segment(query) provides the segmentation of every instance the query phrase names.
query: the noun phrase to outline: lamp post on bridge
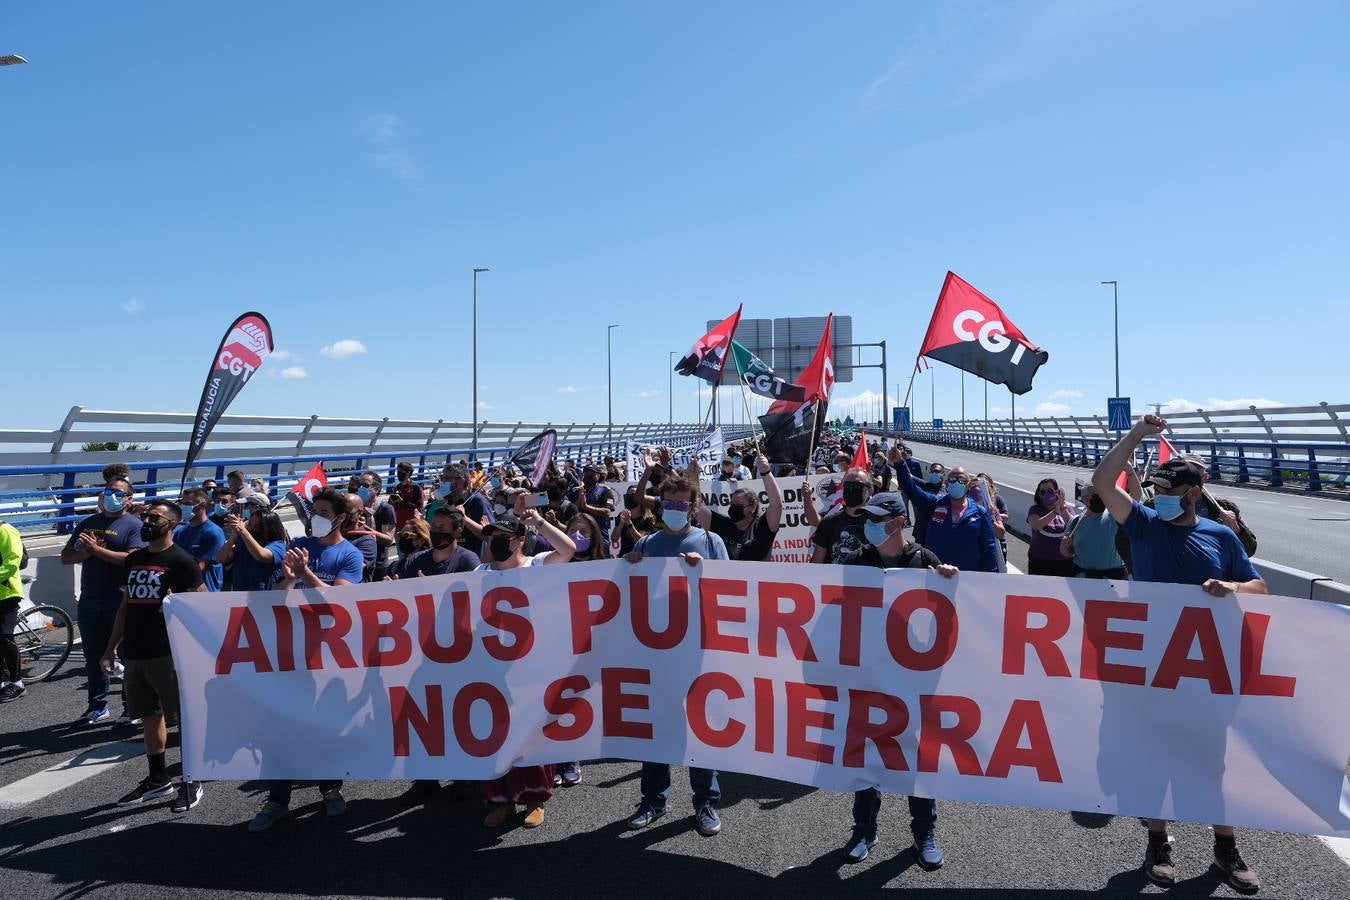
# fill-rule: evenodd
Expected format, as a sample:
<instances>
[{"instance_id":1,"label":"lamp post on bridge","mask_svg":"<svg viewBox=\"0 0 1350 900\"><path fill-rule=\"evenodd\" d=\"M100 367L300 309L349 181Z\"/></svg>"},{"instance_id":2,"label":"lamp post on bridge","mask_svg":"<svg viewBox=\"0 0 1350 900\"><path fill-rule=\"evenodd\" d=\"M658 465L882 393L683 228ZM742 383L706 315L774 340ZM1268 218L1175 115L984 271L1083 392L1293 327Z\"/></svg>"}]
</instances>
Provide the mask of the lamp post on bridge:
<instances>
[{"instance_id":1,"label":"lamp post on bridge","mask_svg":"<svg viewBox=\"0 0 1350 900\"><path fill-rule=\"evenodd\" d=\"M669 416L668 427L673 428L673 357L676 351L668 351L668 388Z\"/></svg>"},{"instance_id":2,"label":"lamp post on bridge","mask_svg":"<svg viewBox=\"0 0 1350 900\"><path fill-rule=\"evenodd\" d=\"M612 443L612 330L620 325L611 323L607 328L607 386L608 408L607 443Z\"/></svg>"},{"instance_id":3,"label":"lamp post on bridge","mask_svg":"<svg viewBox=\"0 0 1350 900\"><path fill-rule=\"evenodd\" d=\"M1102 285L1110 284L1113 288L1114 345L1115 359L1115 397L1120 397L1119 346L1118 288L1118 282L1115 280L1101 281ZM1121 434L1117 430L1117 435Z\"/></svg>"},{"instance_id":4,"label":"lamp post on bridge","mask_svg":"<svg viewBox=\"0 0 1350 900\"><path fill-rule=\"evenodd\" d=\"M471 458L476 459L476 447L478 435L478 372L477 323L477 280L479 273L491 271L485 267L476 267L472 269L473 277L472 324L472 417Z\"/></svg>"}]
</instances>

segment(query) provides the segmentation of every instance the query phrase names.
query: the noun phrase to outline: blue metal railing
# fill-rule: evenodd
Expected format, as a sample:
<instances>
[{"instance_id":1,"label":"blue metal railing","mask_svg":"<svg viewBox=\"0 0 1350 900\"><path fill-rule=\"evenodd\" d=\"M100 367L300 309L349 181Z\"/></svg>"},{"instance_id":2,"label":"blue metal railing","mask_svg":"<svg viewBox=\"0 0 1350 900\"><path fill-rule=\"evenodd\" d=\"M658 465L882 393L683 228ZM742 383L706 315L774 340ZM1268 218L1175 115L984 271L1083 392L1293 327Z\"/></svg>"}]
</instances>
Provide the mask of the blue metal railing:
<instances>
[{"instance_id":1,"label":"blue metal railing","mask_svg":"<svg viewBox=\"0 0 1350 900\"><path fill-rule=\"evenodd\" d=\"M211 471L215 480L224 483L227 471L237 468L255 474L260 466L269 470L264 479L273 500L285 494L315 462L324 462L328 476L342 478L369 468L378 471L385 463L384 481L392 485L397 464L402 461L413 462L415 480L421 483L444 466L441 462L428 463L428 459L479 459L489 468L506 462L513 449L499 446L399 452L357 452L341 454L226 457L195 460L193 471ZM5 510L5 521L19 528L55 528L58 533L68 533L73 525L91 511L78 509L82 498L88 503L103 487L102 482L79 484L79 476L102 472L105 462L75 464L0 466L0 477L39 477L61 485L0 491L0 510ZM161 471L178 478L183 464L181 459L131 462L132 473L144 472L144 478L133 478L136 494L144 499L157 496L162 492L171 492L176 498L180 482L160 479ZM622 440L559 444L556 457L560 461L573 457L596 461L608 455L623 460L627 445ZM728 441L740 439L749 429L723 428ZM299 473L281 470L302 467Z\"/></svg>"},{"instance_id":2,"label":"blue metal railing","mask_svg":"<svg viewBox=\"0 0 1350 900\"><path fill-rule=\"evenodd\" d=\"M1274 488L1299 487L1310 493L1321 493L1330 488L1344 489L1350 476L1350 444L1328 442L1319 444L1305 443L1189 440L1180 438L1168 438L1180 453L1197 455L1206 461L1211 480L1245 484L1260 482ZM1114 439L1015 433L966 432L959 429L918 427L902 434L901 438L988 453L1017 456L1068 465L1095 466L1114 443ZM1147 450L1155 443L1150 441L1139 449L1137 462L1143 462ZM1336 493L1344 499L1350 499L1350 493Z\"/></svg>"}]
</instances>

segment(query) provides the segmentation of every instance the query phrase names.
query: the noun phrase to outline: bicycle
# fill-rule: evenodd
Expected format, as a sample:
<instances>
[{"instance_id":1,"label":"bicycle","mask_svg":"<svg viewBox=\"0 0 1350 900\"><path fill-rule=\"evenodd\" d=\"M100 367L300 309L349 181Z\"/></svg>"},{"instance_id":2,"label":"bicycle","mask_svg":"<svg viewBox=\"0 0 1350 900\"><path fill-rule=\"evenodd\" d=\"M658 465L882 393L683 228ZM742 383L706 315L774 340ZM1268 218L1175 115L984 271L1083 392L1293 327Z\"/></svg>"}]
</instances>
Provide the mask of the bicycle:
<instances>
[{"instance_id":1,"label":"bicycle","mask_svg":"<svg viewBox=\"0 0 1350 900\"><path fill-rule=\"evenodd\" d=\"M74 629L69 615L59 607L47 605L35 606L25 599L20 607L18 624L13 635L19 651L20 671L25 682L42 681L54 675L69 657L74 644Z\"/></svg>"}]
</instances>

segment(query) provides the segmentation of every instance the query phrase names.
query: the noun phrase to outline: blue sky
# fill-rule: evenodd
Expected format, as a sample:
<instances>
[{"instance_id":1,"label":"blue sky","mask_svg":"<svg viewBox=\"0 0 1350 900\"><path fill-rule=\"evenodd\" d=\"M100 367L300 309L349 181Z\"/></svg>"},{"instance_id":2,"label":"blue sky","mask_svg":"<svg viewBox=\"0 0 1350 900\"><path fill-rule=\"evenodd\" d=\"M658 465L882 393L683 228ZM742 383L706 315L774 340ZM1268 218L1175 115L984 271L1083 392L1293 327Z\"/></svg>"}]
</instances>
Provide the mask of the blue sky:
<instances>
[{"instance_id":1,"label":"blue sky","mask_svg":"<svg viewBox=\"0 0 1350 900\"><path fill-rule=\"evenodd\" d=\"M285 356L244 390L232 412L469 419L469 307L472 266L492 267L479 281L481 417L492 420L605 421L605 324L614 323L615 421L665 420L668 358L742 301L747 317L852 314L856 341L888 341L891 386L905 383L944 274L950 267L994 298L1051 356L1017 413L1099 411L1112 388L1111 301L1102 279L1120 280L1123 392L1142 402L1350 401L1342 344L1350 253L1350 8L1341 2L682 4L234 3L227 8L173 3L62 5L32 2L7 6L0 52L23 53L31 64L0 69L5 228L0 254L8 371L19 380L0 410L0 427L55 427L72 403L91 408L191 411L214 346L234 314L252 308L268 315ZM918 415L927 417L932 376L939 416L959 416L959 372L938 364L916 384ZM857 382L836 386L836 410L881 391L880 372L859 369ZM696 415L695 382L675 378L675 417ZM1008 392L990 389L991 414L1006 415ZM982 410L983 389L968 377L968 409Z\"/></svg>"}]
</instances>

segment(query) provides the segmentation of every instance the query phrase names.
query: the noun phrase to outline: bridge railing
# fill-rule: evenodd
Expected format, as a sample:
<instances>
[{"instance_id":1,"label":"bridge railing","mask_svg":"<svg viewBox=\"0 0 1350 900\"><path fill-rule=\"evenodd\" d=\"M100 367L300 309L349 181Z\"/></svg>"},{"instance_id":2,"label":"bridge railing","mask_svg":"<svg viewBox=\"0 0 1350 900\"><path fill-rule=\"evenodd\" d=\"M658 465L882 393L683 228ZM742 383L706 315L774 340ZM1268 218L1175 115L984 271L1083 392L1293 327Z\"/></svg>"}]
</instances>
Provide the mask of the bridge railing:
<instances>
[{"instance_id":1,"label":"bridge railing","mask_svg":"<svg viewBox=\"0 0 1350 900\"><path fill-rule=\"evenodd\" d=\"M1292 487L1315 493L1331 490L1344 492L1350 472L1350 405L1333 405L1323 402L1316 406L1256 408L1168 414L1168 440L1182 453L1199 455L1206 463L1212 479L1244 484L1258 482L1277 488ZM1103 415L1020 419L951 421L936 429L928 425L913 427L905 436L920 441L970 449L979 452L1013 455L1072 465L1095 466L1118 438ZM1140 447L1138 463L1157 445L1151 441Z\"/></svg>"},{"instance_id":2,"label":"bridge railing","mask_svg":"<svg viewBox=\"0 0 1350 900\"><path fill-rule=\"evenodd\" d=\"M623 461L628 442L687 444L700 437L700 425L656 423L618 424L480 423L476 433L469 422L238 416L225 416L210 437L206 458L198 459L187 476L190 484L209 476L223 482L228 471L238 469L264 480L273 499L284 495L315 462L324 461L330 476L341 478L369 467L390 481L399 461L412 462L416 480L423 481L452 459L479 459L488 467L505 461L511 452L547 426L558 432L558 459L597 460L609 455ZM0 512L16 527L66 530L83 515L92 511L94 497L102 485L98 472L111 461L129 465L138 498L177 492L192 414L98 411L74 407L58 430L0 430ZM84 443L109 441L150 445L144 450L82 451ZM728 442L748 435L748 428L723 425Z\"/></svg>"}]
</instances>

